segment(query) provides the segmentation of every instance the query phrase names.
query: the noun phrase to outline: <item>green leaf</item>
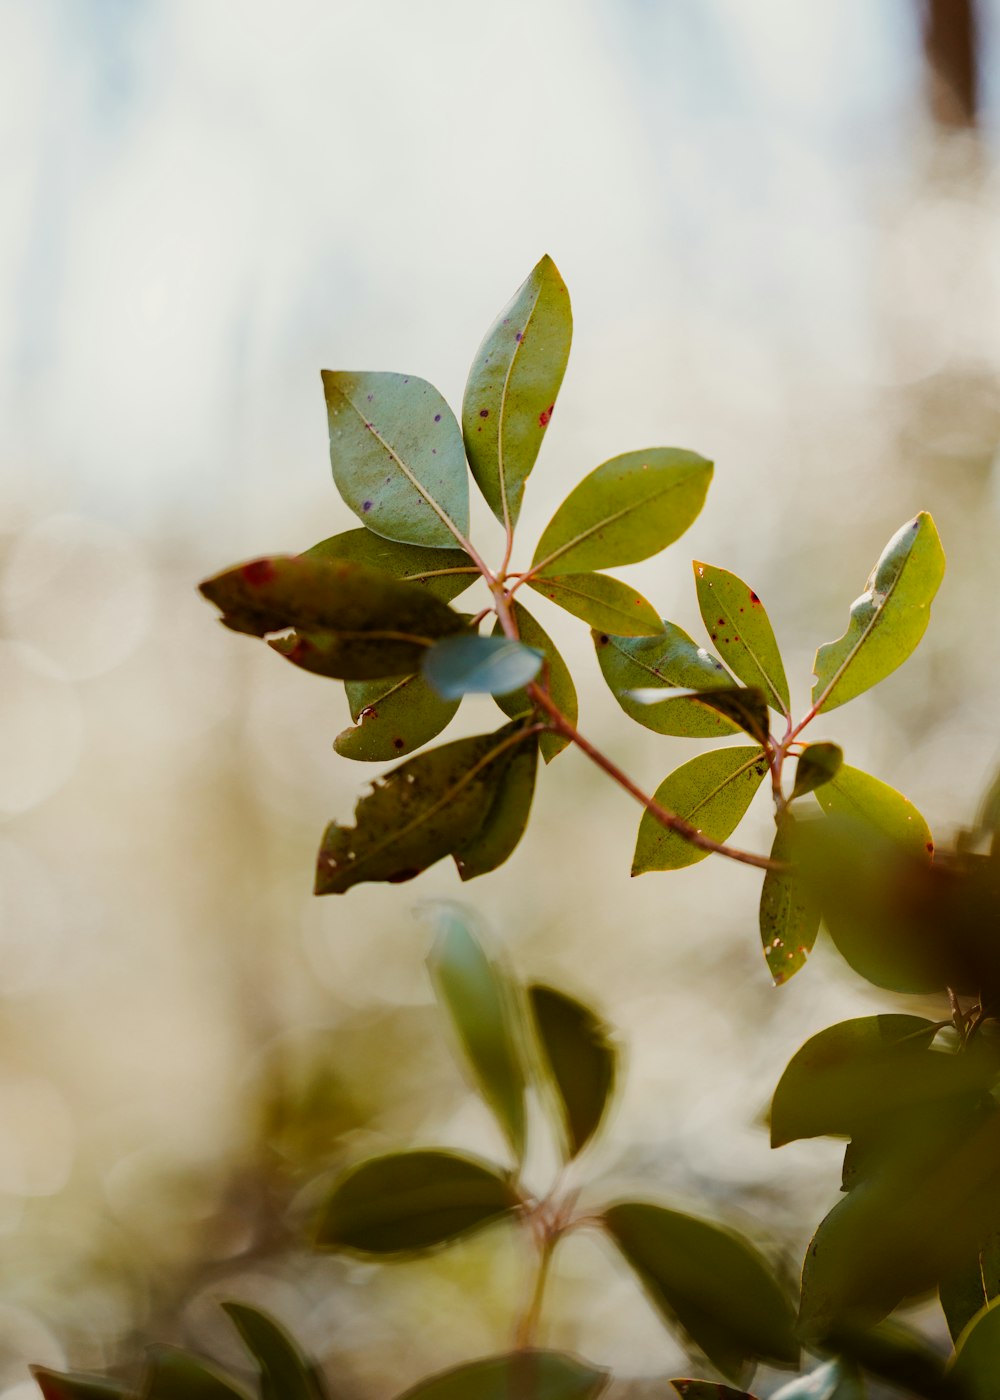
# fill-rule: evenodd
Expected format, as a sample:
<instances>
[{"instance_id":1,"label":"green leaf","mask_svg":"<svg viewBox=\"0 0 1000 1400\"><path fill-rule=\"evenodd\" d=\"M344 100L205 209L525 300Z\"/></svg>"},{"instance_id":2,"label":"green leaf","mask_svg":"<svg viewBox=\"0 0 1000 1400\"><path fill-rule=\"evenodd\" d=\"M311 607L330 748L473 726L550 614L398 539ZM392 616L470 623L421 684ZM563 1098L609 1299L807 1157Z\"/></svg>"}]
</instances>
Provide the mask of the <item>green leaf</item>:
<instances>
[{"instance_id":1,"label":"green leaf","mask_svg":"<svg viewBox=\"0 0 1000 1400\"><path fill-rule=\"evenodd\" d=\"M397 883L413 878L435 862L467 846L482 829L518 746L532 739L524 736L522 727L514 723L493 733L457 740L417 755L377 779L372 792L357 803L353 828L333 822L326 828L317 861L316 894L341 894L357 884L369 881Z\"/></svg>"},{"instance_id":2,"label":"green leaf","mask_svg":"<svg viewBox=\"0 0 1000 1400\"><path fill-rule=\"evenodd\" d=\"M208 1361L173 1346L157 1345L147 1351L147 1368L141 1392L142 1400L240 1400L249 1400L248 1392L231 1377Z\"/></svg>"},{"instance_id":3,"label":"green leaf","mask_svg":"<svg viewBox=\"0 0 1000 1400\"><path fill-rule=\"evenodd\" d=\"M569 723L575 727L578 716L578 703L576 691L570 671L547 633L519 602L513 601L512 611L522 642L543 654L548 667L538 682L547 685L550 696ZM497 696L497 703L504 712L512 718L532 708L532 702L526 691L520 690L506 696ZM561 733L546 731L540 737L540 753L547 764L569 744L570 740ZM500 632L499 620L494 626L494 635Z\"/></svg>"},{"instance_id":4,"label":"green leaf","mask_svg":"<svg viewBox=\"0 0 1000 1400\"><path fill-rule=\"evenodd\" d=\"M500 524L515 524L520 512L525 482L535 463L567 365L572 335L572 317L568 291L553 261L547 255L541 259L490 329L476 354L465 391L462 418L465 443L472 474Z\"/></svg>"},{"instance_id":5,"label":"green leaf","mask_svg":"<svg viewBox=\"0 0 1000 1400\"><path fill-rule=\"evenodd\" d=\"M684 1400L756 1400L755 1396L746 1391L738 1390L720 1383L690 1378L675 1378L670 1381L671 1385Z\"/></svg>"},{"instance_id":6,"label":"green leaf","mask_svg":"<svg viewBox=\"0 0 1000 1400\"><path fill-rule=\"evenodd\" d=\"M356 760L374 762L405 756L436 737L450 722L459 708L460 701L443 701L420 674L413 674L370 681L347 682L345 687L354 726L341 732L334 741L334 749L340 755Z\"/></svg>"},{"instance_id":7,"label":"green leaf","mask_svg":"<svg viewBox=\"0 0 1000 1400\"><path fill-rule=\"evenodd\" d=\"M494 959L488 957L461 910L451 905L441 905L435 910L440 932L427 962L438 1001L451 1020L479 1091L493 1112L519 1160L524 1156L526 1127L525 1093L526 1077L514 985L505 969Z\"/></svg>"},{"instance_id":8,"label":"green leaf","mask_svg":"<svg viewBox=\"0 0 1000 1400\"><path fill-rule=\"evenodd\" d=\"M856 1374L858 1368L904 1392L930 1400L959 1400L956 1390L948 1381L943 1358L919 1335L897 1323L889 1322L867 1329L838 1329L827 1343L839 1353L839 1361L850 1379L854 1379L854 1388L844 1391L843 1400L853 1400L864 1395L861 1377Z\"/></svg>"},{"instance_id":9,"label":"green leaf","mask_svg":"<svg viewBox=\"0 0 1000 1400\"><path fill-rule=\"evenodd\" d=\"M315 1384L313 1367L290 1336L267 1314L246 1304L230 1301L221 1305L235 1326L248 1349L259 1365L261 1373L261 1400L322 1400L322 1395Z\"/></svg>"},{"instance_id":10,"label":"green leaf","mask_svg":"<svg viewBox=\"0 0 1000 1400\"><path fill-rule=\"evenodd\" d=\"M814 665L813 705L817 712L827 711L846 702L880 682L907 659L921 639L929 622L930 606L944 575L945 558L933 518L923 511L892 536L870 576L864 593L852 604L849 627L842 637L817 649Z\"/></svg>"},{"instance_id":11,"label":"green leaf","mask_svg":"<svg viewBox=\"0 0 1000 1400\"><path fill-rule=\"evenodd\" d=\"M397 580L419 584L445 603L452 601L474 583L481 575L464 551L456 548L439 549L401 543L383 538L364 528L358 528L327 538L304 552L304 558L356 563L389 575Z\"/></svg>"},{"instance_id":12,"label":"green leaf","mask_svg":"<svg viewBox=\"0 0 1000 1400\"><path fill-rule=\"evenodd\" d=\"M959 1388L965 1400L1000 1400L1000 1301L994 1299L975 1317L960 1337L949 1370L949 1375Z\"/></svg>"},{"instance_id":13,"label":"green leaf","mask_svg":"<svg viewBox=\"0 0 1000 1400\"><path fill-rule=\"evenodd\" d=\"M30 1366L30 1370L45 1400L120 1400L135 1393L131 1388L102 1376L74 1373L61 1373L42 1366Z\"/></svg>"},{"instance_id":14,"label":"green leaf","mask_svg":"<svg viewBox=\"0 0 1000 1400\"><path fill-rule=\"evenodd\" d=\"M837 744L826 742L818 742L806 746L799 755L793 789L789 800L793 800L830 782L840 770L843 764L843 751Z\"/></svg>"},{"instance_id":15,"label":"green leaf","mask_svg":"<svg viewBox=\"0 0 1000 1400\"><path fill-rule=\"evenodd\" d=\"M559 1119L568 1150L567 1160L577 1156L598 1131L610 1103L616 1078L617 1052L604 1023L591 1009L560 991L536 983L527 990L544 1062L558 1098Z\"/></svg>"},{"instance_id":16,"label":"green leaf","mask_svg":"<svg viewBox=\"0 0 1000 1400\"><path fill-rule=\"evenodd\" d=\"M810 1372L790 1381L772 1393L770 1400L864 1400L865 1391L861 1377L856 1368L849 1362L839 1359L827 1362Z\"/></svg>"},{"instance_id":17,"label":"green leaf","mask_svg":"<svg viewBox=\"0 0 1000 1400\"><path fill-rule=\"evenodd\" d=\"M652 1303L668 1323L677 1323L725 1376L739 1383L747 1363L762 1360L782 1365L798 1364L799 1350L794 1333L794 1314L791 1304L762 1256L738 1235L709 1222L649 1203L622 1203L604 1211L606 1229L640 1279Z\"/></svg>"},{"instance_id":18,"label":"green leaf","mask_svg":"<svg viewBox=\"0 0 1000 1400\"><path fill-rule=\"evenodd\" d=\"M661 783L654 796L657 803L716 841L725 841L741 820L768 769L763 751L757 746L738 746L700 754L673 772ZM644 812L640 824L632 867L633 876L653 870L675 870L691 865L705 858L708 852L661 826L649 812Z\"/></svg>"},{"instance_id":19,"label":"green leaf","mask_svg":"<svg viewBox=\"0 0 1000 1400\"><path fill-rule=\"evenodd\" d=\"M459 425L444 399L433 386L418 377L378 372L321 372L328 410L331 461L334 479L342 497L367 528L388 539L419 546L450 548L459 536L467 536L469 527L469 491L464 446Z\"/></svg>"},{"instance_id":20,"label":"green leaf","mask_svg":"<svg viewBox=\"0 0 1000 1400\"><path fill-rule=\"evenodd\" d=\"M460 878L465 882L491 872L507 861L521 840L529 819L534 793L539 749L538 736L531 736L518 746L499 779L496 794L480 827L472 838L459 846L452 853Z\"/></svg>"},{"instance_id":21,"label":"green leaf","mask_svg":"<svg viewBox=\"0 0 1000 1400\"><path fill-rule=\"evenodd\" d=\"M851 1136L884 1120L887 1114L951 1092L949 1069L961 1068L954 1056L930 1048L939 1027L924 1018L899 1013L851 1019L828 1028L809 1039L791 1058L774 1092L770 1115L772 1148L799 1139L826 1135Z\"/></svg>"},{"instance_id":22,"label":"green leaf","mask_svg":"<svg viewBox=\"0 0 1000 1400\"><path fill-rule=\"evenodd\" d=\"M926 821L910 800L889 785L860 770L847 765L841 765L834 774L816 793L817 800L828 815L833 813L868 825L899 846L925 857L933 851L933 839Z\"/></svg>"},{"instance_id":23,"label":"green leaf","mask_svg":"<svg viewBox=\"0 0 1000 1400\"><path fill-rule=\"evenodd\" d=\"M662 623L655 609L644 597L629 586L612 577L597 573L582 573L525 580L529 586L569 613L602 630L629 636L644 636L662 633Z\"/></svg>"},{"instance_id":24,"label":"green leaf","mask_svg":"<svg viewBox=\"0 0 1000 1400\"><path fill-rule=\"evenodd\" d=\"M482 636L471 632L445 639L425 652L421 664L424 677L444 700L458 699L469 693L504 695L523 688L539 673L543 660L542 653L506 636Z\"/></svg>"},{"instance_id":25,"label":"green leaf","mask_svg":"<svg viewBox=\"0 0 1000 1400\"><path fill-rule=\"evenodd\" d=\"M676 699L693 699L700 705L709 707L728 719L739 729L750 735L761 746L765 745L769 737L769 716L767 702L762 691L756 688L735 686L722 689L682 692ZM669 702L658 689L642 688L629 692L629 699L638 705L662 705Z\"/></svg>"},{"instance_id":26,"label":"green leaf","mask_svg":"<svg viewBox=\"0 0 1000 1400\"><path fill-rule=\"evenodd\" d=\"M956 1342L971 1320L985 1307L1000 1295L1000 1234L992 1233L961 1267L941 1281L939 1288L940 1299L952 1338Z\"/></svg>"},{"instance_id":27,"label":"green leaf","mask_svg":"<svg viewBox=\"0 0 1000 1400\"><path fill-rule=\"evenodd\" d=\"M544 531L534 554L532 568L542 575L589 571L637 562L660 552L684 533L701 512L712 474L712 463L693 452L669 448L654 448L620 455L602 464L584 478L563 502Z\"/></svg>"},{"instance_id":28,"label":"green leaf","mask_svg":"<svg viewBox=\"0 0 1000 1400\"><path fill-rule=\"evenodd\" d=\"M721 663L693 641L682 629L669 622L664 622L662 635L637 638L610 634L599 630L592 631L597 656L605 681L624 712L643 726L658 733L695 738L717 738L738 732L738 726L704 703L698 695L669 696L653 704L633 700L632 693L642 690L683 688L698 692L732 687L733 679Z\"/></svg>"},{"instance_id":29,"label":"green leaf","mask_svg":"<svg viewBox=\"0 0 1000 1400\"><path fill-rule=\"evenodd\" d=\"M789 691L780 652L768 617L757 594L732 572L694 560L696 588L700 611L712 641L717 645L723 658L733 673L748 685L762 689L773 709L787 716L789 712Z\"/></svg>"},{"instance_id":30,"label":"green leaf","mask_svg":"<svg viewBox=\"0 0 1000 1400\"><path fill-rule=\"evenodd\" d=\"M784 870L769 869L765 872L759 907L759 928L766 961L775 985L782 985L804 966L818 936L821 914L820 905L807 883L795 867L792 836L794 819L787 811L779 823L770 855L771 859L792 867Z\"/></svg>"},{"instance_id":31,"label":"green leaf","mask_svg":"<svg viewBox=\"0 0 1000 1400\"><path fill-rule=\"evenodd\" d=\"M429 1249L454 1240L510 1215L519 1206L518 1197L508 1178L496 1168L474 1158L445 1151L425 1150L387 1154L361 1163L338 1182L321 1209L315 1237L317 1246L379 1256L409 1253Z\"/></svg>"},{"instance_id":32,"label":"green leaf","mask_svg":"<svg viewBox=\"0 0 1000 1400\"><path fill-rule=\"evenodd\" d=\"M514 1400L594 1400L605 1388L609 1379L608 1372L596 1369L566 1354L536 1350L521 1350L511 1353L471 1362L443 1372L422 1381L405 1393L399 1400Z\"/></svg>"}]
</instances>

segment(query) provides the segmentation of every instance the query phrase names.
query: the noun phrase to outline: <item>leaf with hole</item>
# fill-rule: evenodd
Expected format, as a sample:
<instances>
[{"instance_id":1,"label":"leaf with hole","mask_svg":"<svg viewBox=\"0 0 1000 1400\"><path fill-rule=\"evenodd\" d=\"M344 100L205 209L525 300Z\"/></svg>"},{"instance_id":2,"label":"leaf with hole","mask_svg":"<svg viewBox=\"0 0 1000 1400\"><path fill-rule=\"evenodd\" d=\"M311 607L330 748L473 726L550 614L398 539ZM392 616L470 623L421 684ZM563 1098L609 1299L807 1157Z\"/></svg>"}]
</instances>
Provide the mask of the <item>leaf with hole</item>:
<instances>
[{"instance_id":1,"label":"leaf with hole","mask_svg":"<svg viewBox=\"0 0 1000 1400\"><path fill-rule=\"evenodd\" d=\"M524 687L537 676L543 661L541 652L507 636L481 636L475 633L465 633L444 639L427 650L420 663L423 676L442 699L453 700L470 693L507 695Z\"/></svg>"},{"instance_id":2,"label":"leaf with hole","mask_svg":"<svg viewBox=\"0 0 1000 1400\"><path fill-rule=\"evenodd\" d=\"M696 644L680 627L664 621L662 634L644 637L619 636L595 629L591 633L604 679L624 712L646 728L662 734L696 738L720 738L739 731L739 727L702 701L700 692L733 687L733 677L718 660ZM652 691L672 692L679 688L698 694L665 695L654 701ZM639 691L645 692L641 701L632 698Z\"/></svg>"},{"instance_id":3,"label":"leaf with hole","mask_svg":"<svg viewBox=\"0 0 1000 1400\"><path fill-rule=\"evenodd\" d=\"M712 463L695 453L676 448L654 448L622 454L600 465L582 480L559 507L540 538L531 567L546 576L596 570L637 562L656 554L678 539L692 524L702 509L712 474Z\"/></svg>"},{"instance_id":4,"label":"leaf with hole","mask_svg":"<svg viewBox=\"0 0 1000 1400\"><path fill-rule=\"evenodd\" d=\"M296 1343L274 1319L262 1311L243 1303L231 1301L222 1305L260 1369L261 1400L324 1400L322 1389L317 1384L316 1368L306 1358Z\"/></svg>"},{"instance_id":5,"label":"leaf with hole","mask_svg":"<svg viewBox=\"0 0 1000 1400\"><path fill-rule=\"evenodd\" d=\"M419 546L450 548L469 533L468 474L461 431L449 406L434 387L419 377L379 372L322 372L328 415L331 461L334 479L341 496L369 530L388 539Z\"/></svg>"},{"instance_id":6,"label":"leaf with hole","mask_svg":"<svg viewBox=\"0 0 1000 1400\"><path fill-rule=\"evenodd\" d=\"M886 546L867 583L865 592L851 605L849 627L842 637L817 649L814 665L813 705L819 713L845 703L880 682L902 664L918 645L928 625L931 605L944 575L945 558L933 518L923 511L899 529Z\"/></svg>"},{"instance_id":7,"label":"leaf with hole","mask_svg":"<svg viewBox=\"0 0 1000 1400\"><path fill-rule=\"evenodd\" d=\"M606 1229L642 1283L653 1305L668 1324L679 1326L723 1374L739 1384L749 1364L759 1360L781 1365L796 1365L799 1355L793 1307L763 1257L745 1239L713 1223L656 1205L630 1202L612 1206L603 1213Z\"/></svg>"},{"instance_id":8,"label":"leaf with hole","mask_svg":"<svg viewBox=\"0 0 1000 1400\"><path fill-rule=\"evenodd\" d=\"M660 785L654 795L655 802L714 841L724 842L740 822L768 770L767 761L759 746L739 746L702 753L671 773ZM662 824L647 810L641 819L632 866L633 875L654 871L682 869L705 858L710 853Z\"/></svg>"},{"instance_id":9,"label":"leaf with hole","mask_svg":"<svg viewBox=\"0 0 1000 1400\"><path fill-rule=\"evenodd\" d=\"M710 636L730 670L749 686L762 689L771 707L787 716L789 712L789 691L782 660L770 622L758 595L733 573L699 561L693 563L699 607Z\"/></svg>"},{"instance_id":10,"label":"leaf with hole","mask_svg":"<svg viewBox=\"0 0 1000 1400\"><path fill-rule=\"evenodd\" d=\"M806 794L828 783L837 775L843 764L843 751L837 744L826 742L817 742L804 747L797 761L795 779L789 801Z\"/></svg>"},{"instance_id":11,"label":"leaf with hole","mask_svg":"<svg viewBox=\"0 0 1000 1400\"><path fill-rule=\"evenodd\" d=\"M417 755L377 779L371 793L358 801L353 828L332 821L325 831L317 861L316 894L342 894L357 884L369 881L398 883L411 879L437 861L467 846L482 828L518 746L535 740L516 723L495 732L454 741Z\"/></svg>"},{"instance_id":12,"label":"leaf with hole","mask_svg":"<svg viewBox=\"0 0 1000 1400\"><path fill-rule=\"evenodd\" d=\"M567 1161L577 1156L598 1131L610 1103L616 1079L617 1052L604 1023L591 1009L564 993L546 986L536 984L529 987L528 996L544 1065L555 1093L558 1120L567 1150Z\"/></svg>"},{"instance_id":13,"label":"leaf with hole","mask_svg":"<svg viewBox=\"0 0 1000 1400\"><path fill-rule=\"evenodd\" d=\"M431 548L388 540L365 528L357 528L325 539L304 552L303 557L331 561L356 563L388 575L400 581L418 584L446 603L460 595L480 577L479 571L465 552L457 548Z\"/></svg>"},{"instance_id":14,"label":"leaf with hole","mask_svg":"<svg viewBox=\"0 0 1000 1400\"><path fill-rule=\"evenodd\" d=\"M608 1385L609 1375L566 1354L549 1351L523 1349L511 1353L466 1363L421 1381L397 1400L515 1400L595 1400Z\"/></svg>"},{"instance_id":15,"label":"leaf with hole","mask_svg":"<svg viewBox=\"0 0 1000 1400\"><path fill-rule=\"evenodd\" d=\"M446 1244L511 1215L520 1204L508 1178L496 1167L471 1157L441 1150L425 1150L393 1153L365 1161L341 1178L320 1208L314 1242L321 1247L377 1256L413 1253Z\"/></svg>"},{"instance_id":16,"label":"leaf with hole","mask_svg":"<svg viewBox=\"0 0 1000 1400\"><path fill-rule=\"evenodd\" d=\"M459 709L460 701L444 701L419 673L368 681L347 681L345 688L354 725L342 731L334 741L334 750L342 756L366 762L386 761L409 754L434 738L447 726Z\"/></svg>"},{"instance_id":17,"label":"leaf with hole","mask_svg":"<svg viewBox=\"0 0 1000 1400\"><path fill-rule=\"evenodd\" d=\"M610 576L598 573L586 573L527 579L528 585L562 609L603 631L615 632L625 636L645 636L662 633L663 626L658 614L651 604L633 588Z\"/></svg>"},{"instance_id":18,"label":"leaf with hole","mask_svg":"<svg viewBox=\"0 0 1000 1400\"><path fill-rule=\"evenodd\" d=\"M759 929L766 962L775 985L782 985L803 967L814 946L821 920L820 905L809 885L795 867L792 834L794 819L787 811L780 820L770 854L772 860L788 868L766 870L762 886L759 908Z\"/></svg>"},{"instance_id":19,"label":"leaf with hole","mask_svg":"<svg viewBox=\"0 0 1000 1400\"><path fill-rule=\"evenodd\" d=\"M494 514L502 524L514 526L520 513L525 482L533 467L551 417L568 360L572 335L572 317L568 291L553 261L547 256L542 258L491 327L476 354L464 394L462 423L466 449L473 476Z\"/></svg>"},{"instance_id":20,"label":"leaf with hole","mask_svg":"<svg viewBox=\"0 0 1000 1400\"><path fill-rule=\"evenodd\" d=\"M547 666L538 682L547 684L550 696L564 717L575 728L578 716L578 699L572 676L564 660L549 636L537 621L517 600L511 606L521 641L543 654ZM496 697L499 707L511 718L530 710L533 703L525 690L518 690L509 695ZM547 764L571 742L565 735L554 731L546 731L540 737L539 747L543 758ZM494 635L500 634L500 625L498 620L494 628Z\"/></svg>"}]
</instances>

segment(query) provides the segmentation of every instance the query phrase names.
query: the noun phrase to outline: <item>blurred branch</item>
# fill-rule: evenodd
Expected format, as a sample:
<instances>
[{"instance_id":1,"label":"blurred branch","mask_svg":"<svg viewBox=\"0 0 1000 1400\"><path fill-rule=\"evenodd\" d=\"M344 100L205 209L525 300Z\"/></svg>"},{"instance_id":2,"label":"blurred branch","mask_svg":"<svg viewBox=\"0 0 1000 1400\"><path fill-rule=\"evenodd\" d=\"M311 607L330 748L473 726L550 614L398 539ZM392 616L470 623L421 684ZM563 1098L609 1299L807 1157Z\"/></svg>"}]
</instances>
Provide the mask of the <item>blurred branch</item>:
<instances>
[{"instance_id":1,"label":"blurred branch","mask_svg":"<svg viewBox=\"0 0 1000 1400\"><path fill-rule=\"evenodd\" d=\"M932 116L937 124L945 127L973 129L977 126L979 85L978 27L975 0L924 0L924 46L927 63L928 98Z\"/></svg>"}]
</instances>

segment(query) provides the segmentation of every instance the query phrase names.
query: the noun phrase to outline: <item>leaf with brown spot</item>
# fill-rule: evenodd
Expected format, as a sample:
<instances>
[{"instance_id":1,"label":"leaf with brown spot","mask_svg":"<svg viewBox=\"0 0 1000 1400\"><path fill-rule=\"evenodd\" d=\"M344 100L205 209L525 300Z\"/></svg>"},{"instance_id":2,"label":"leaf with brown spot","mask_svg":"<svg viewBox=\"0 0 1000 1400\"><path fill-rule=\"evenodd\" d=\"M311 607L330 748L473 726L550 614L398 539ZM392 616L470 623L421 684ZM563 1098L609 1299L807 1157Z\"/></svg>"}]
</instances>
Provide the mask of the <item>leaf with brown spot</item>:
<instances>
[{"instance_id":1,"label":"leaf with brown spot","mask_svg":"<svg viewBox=\"0 0 1000 1400\"><path fill-rule=\"evenodd\" d=\"M374 680L347 682L345 688L354 726L341 732L333 742L337 754L356 760L374 762L404 757L435 737L447 726L459 709L460 701L443 701L420 674Z\"/></svg>"}]
</instances>

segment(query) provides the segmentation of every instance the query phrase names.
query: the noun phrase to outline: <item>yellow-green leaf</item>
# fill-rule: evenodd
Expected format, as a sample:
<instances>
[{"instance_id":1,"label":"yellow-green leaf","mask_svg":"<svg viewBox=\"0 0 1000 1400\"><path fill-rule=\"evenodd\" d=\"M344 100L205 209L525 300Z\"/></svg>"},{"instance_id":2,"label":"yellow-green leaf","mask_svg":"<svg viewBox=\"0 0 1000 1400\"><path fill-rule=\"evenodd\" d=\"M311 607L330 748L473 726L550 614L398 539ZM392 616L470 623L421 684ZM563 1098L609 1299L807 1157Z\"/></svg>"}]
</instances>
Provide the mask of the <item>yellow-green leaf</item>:
<instances>
[{"instance_id":1,"label":"yellow-green leaf","mask_svg":"<svg viewBox=\"0 0 1000 1400\"><path fill-rule=\"evenodd\" d=\"M716 841L725 841L741 820L768 769L763 750L757 745L714 750L700 755L678 768L661 783L654 796L657 803ZM633 875L655 870L675 870L691 865L705 858L708 852L663 826L647 811L641 819L632 867Z\"/></svg>"},{"instance_id":2,"label":"yellow-green leaf","mask_svg":"<svg viewBox=\"0 0 1000 1400\"><path fill-rule=\"evenodd\" d=\"M766 961L775 985L782 985L803 967L814 945L819 929L821 915L820 906L808 884L794 867L791 834L794 820L787 811L779 823L771 851L771 859L791 867L783 870L769 869L765 872L759 907L759 928Z\"/></svg>"},{"instance_id":3,"label":"yellow-green leaf","mask_svg":"<svg viewBox=\"0 0 1000 1400\"><path fill-rule=\"evenodd\" d=\"M758 595L733 573L698 561L693 563L699 607L710 636L730 670L749 686L762 689L773 709L787 716L789 712L789 691L782 660L770 622Z\"/></svg>"},{"instance_id":4,"label":"yellow-green leaf","mask_svg":"<svg viewBox=\"0 0 1000 1400\"><path fill-rule=\"evenodd\" d=\"M793 800L830 782L843 765L843 751L837 744L826 742L818 742L805 746L798 758L793 789L789 800Z\"/></svg>"},{"instance_id":5,"label":"yellow-green leaf","mask_svg":"<svg viewBox=\"0 0 1000 1400\"><path fill-rule=\"evenodd\" d=\"M626 636L644 636L662 633L663 625L657 612L649 602L633 588L610 576L598 573L583 573L527 579L529 586L563 609L601 630Z\"/></svg>"},{"instance_id":6,"label":"yellow-green leaf","mask_svg":"<svg viewBox=\"0 0 1000 1400\"><path fill-rule=\"evenodd\" d=\"M693 738L720 738L739 731L739 727L710 706L705 705L697 694L667 696L653 703L644 703L633 698L633 692L644 690L683 688L699 692L733 686L733 678L723 665L673 623L663 621L661 634L646 637L621 636L594 629L592 635L603 676L616 700L627 715L643 726L658 733Z\"/></svg>"},{"instance_id":7,"label":"yellow-green leaf","mask_svg":"<svg viewBox=\"0 0 1000 1400\"><path fill-rule=\"evenodd\" d=\"M340 733L333 742L337 754L359 761L385 761L405 756L437 736L450 722L459 708L460 701L444 701L419 673L369 681L347 682L345 688L354 725Z\"/></svg>"},{"instance_id":8,"label":"yellow-green leaf","mask_svg":"<svg viewBox=\"0 0 1000 1400\"><path fill-rule=\"evenodd\" d=\"M889 785L861 770L842 764L830 779L815 791L816 798L827 815L832 813L872 826L883 835L903 848L925 856L933 851L933 839L926 821L910 800Z\"/></svg>"}]
</instances>

